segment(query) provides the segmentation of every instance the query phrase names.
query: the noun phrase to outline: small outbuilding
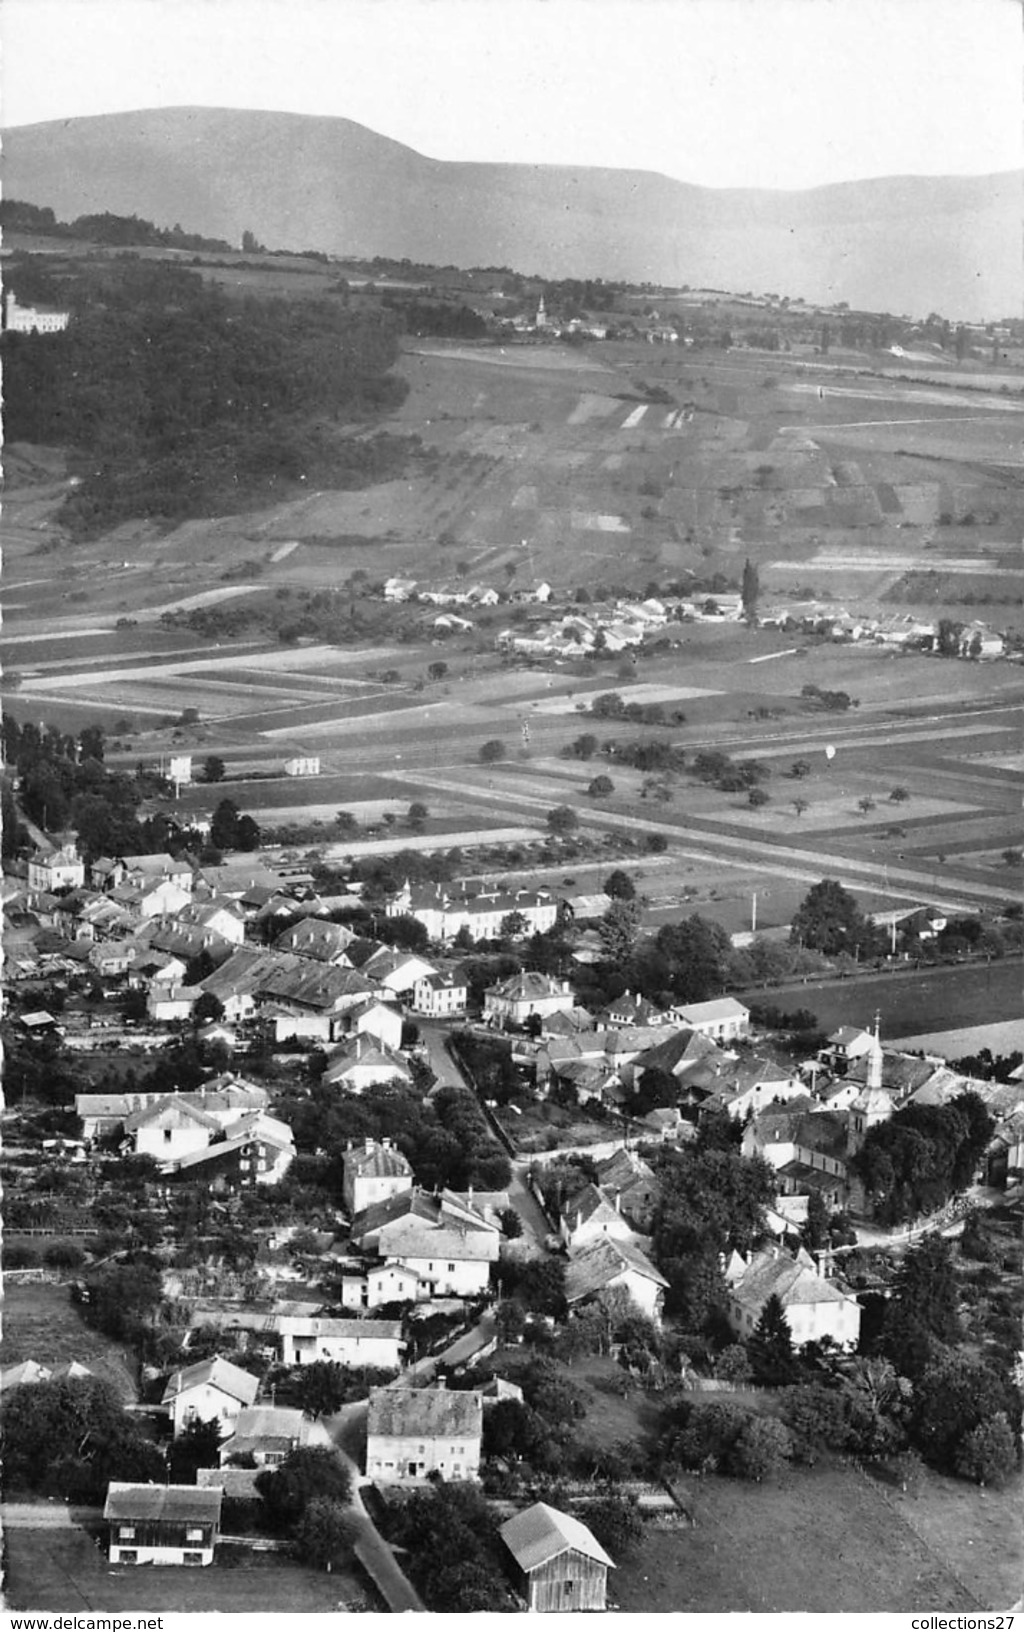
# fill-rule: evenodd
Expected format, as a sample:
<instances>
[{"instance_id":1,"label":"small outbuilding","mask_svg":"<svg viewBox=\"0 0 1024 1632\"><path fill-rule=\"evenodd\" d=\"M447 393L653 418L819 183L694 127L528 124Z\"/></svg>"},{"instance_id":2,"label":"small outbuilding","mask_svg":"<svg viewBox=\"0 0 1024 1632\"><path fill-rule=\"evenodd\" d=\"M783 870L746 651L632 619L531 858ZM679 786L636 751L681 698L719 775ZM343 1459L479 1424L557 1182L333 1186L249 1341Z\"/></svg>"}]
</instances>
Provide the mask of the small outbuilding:
<instances>
[{"instance_id":1,"label":"small outbuilding","mask_svg":"<svg viewBox=\"0 0 1024 1632\"><path fill-rule=\"evenodd\" d=\"M192 1486L141 1484L113 1481L108 1486L104 1515L109 1529L109 1562L125 1564L206 1565L212 1563L218 1538L223 1492L219 1489L204 1489Z\"/></svg>"},{"instance_id":2,"label":"small outbuilding","mask_svg":"<svg viewBox=\"0 0 1024 1632\"><path fill-rule=\"evenodd\" d=\"M514 1561L518 1588L530 1612L605 1611L608 1569L616 1567L586 1525L579 1520L539 1501L507 1521L498 1532Z\"/></svg>"}]
</instances>

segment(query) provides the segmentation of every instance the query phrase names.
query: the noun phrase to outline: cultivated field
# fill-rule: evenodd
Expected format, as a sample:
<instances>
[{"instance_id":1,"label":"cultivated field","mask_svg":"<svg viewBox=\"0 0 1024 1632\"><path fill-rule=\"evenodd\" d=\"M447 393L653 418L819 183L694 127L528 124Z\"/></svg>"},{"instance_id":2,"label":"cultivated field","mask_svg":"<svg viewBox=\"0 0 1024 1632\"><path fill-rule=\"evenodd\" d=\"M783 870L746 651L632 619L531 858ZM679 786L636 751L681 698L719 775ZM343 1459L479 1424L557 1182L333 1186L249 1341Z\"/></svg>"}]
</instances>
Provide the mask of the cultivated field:
<instances>
[{"instance_id":1,"label":"cultivated field","mask_svg":"<svg viewBox=\"0 0 1024 1632\"><path fill-rule=\"evenodd\" d=\"M75 1360L115 1384L126 1399L137 1398L136 1368L125 1350L85 1324L71 1300L69 1285L50 1283L23 1283L7 1276L4 1288L3 1342L0 1352L4 1369L30 1358L50 1367Z\"/></svg>"}]
</instances>

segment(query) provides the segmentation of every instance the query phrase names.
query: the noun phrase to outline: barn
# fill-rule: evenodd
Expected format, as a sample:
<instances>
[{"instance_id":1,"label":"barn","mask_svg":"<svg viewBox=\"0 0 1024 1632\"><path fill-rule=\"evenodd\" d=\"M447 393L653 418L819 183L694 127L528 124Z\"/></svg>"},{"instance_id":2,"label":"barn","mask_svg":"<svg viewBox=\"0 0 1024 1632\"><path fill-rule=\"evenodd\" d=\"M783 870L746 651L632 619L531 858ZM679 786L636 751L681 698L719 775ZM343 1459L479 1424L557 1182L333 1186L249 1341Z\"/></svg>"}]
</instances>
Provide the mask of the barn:
<instances>
[{"instance_id":1,"label":"barn","mask_svg":"<svg viewBox=\"0 0 1024 1632\"><path fill-rule=\"evenodd\" d=\"M530 1612L605 1611L606 1605L607 1570L616 1567L587 1527L580 1521L539 1501L507 1521L499 1532L514 1561L517 1586Z\"/></svg>"}]
</instances>

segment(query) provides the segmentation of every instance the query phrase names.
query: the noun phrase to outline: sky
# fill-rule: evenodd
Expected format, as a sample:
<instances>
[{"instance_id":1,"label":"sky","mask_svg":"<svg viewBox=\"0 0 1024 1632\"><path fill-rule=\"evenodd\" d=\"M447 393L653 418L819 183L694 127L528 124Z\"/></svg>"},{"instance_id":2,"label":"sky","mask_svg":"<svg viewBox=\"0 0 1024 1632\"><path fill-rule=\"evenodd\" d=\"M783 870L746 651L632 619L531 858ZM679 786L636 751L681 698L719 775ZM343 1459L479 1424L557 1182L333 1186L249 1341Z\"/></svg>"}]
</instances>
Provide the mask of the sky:
<instances>
[{"instance_id":1,"label":"sky","mask_svg":"<svg viewBox=\"0 0 1024 1632\"><path fill-rule=\"evenodd\" d=\"M1024 165L1022 119L1022 8L1020 0L0 0L0 115L5 125L150 107L192 104L267 109L347 117L435 158L642 168L711 187L802 188L881 175L986 173Z\"/></svg>"}]
</instances>

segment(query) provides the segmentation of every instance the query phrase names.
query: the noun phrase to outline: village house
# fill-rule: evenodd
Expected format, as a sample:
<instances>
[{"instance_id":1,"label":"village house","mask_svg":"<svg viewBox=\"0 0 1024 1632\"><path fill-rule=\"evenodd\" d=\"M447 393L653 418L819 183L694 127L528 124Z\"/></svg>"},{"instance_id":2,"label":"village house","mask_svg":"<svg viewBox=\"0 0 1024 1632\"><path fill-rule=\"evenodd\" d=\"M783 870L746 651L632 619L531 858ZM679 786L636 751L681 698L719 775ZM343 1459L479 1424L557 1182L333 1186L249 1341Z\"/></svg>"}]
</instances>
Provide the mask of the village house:
<instances>
[{"instance_id":1,"label":"village house","mask_svg":"<svg viewBox=\"0 0 1024 1632\"><path fill-rule=\"evenodd\" d=\"M352 968L347 952L348 946L359 937L347 926L309 916L282 930L272 944L275 951L303 956L339 968Z\"/></svg>"},{"instance_id":2,"label":"village house","mask_svg":"<svg viewBox=\"0 0 1024 1632\"><path fill-rule=\"evenodd\" d=\"M638 1154L624 1147L597 1163L597 1182L603 1194L613 1199L616 1206L634 1229L642 1233L650 1233L654 1213L662 1194L662 1186L651 1168Z\"/></svg>"},{"instance_id":3,"label":"village house","mask_svg":"<svg viewBox=\"0 0 1024 1632\"><path fill-rule=\"evenodd\" d=\"M367 1425L366 1472L370 1479L383 1484L418 1483L436 1472L447 1481L476 1480L479 1474L483 1413L480 1395L473 1391L450 1391L443 1387L424 1389L389 1388L370 1390Z\"/></svg>"},{"instance_id":4,"label":"village house","mask_svg":"<svg viewBox=\"0 0 1024 1632\"><path fill-rule=\"evenodd\" d=\"M436 972L421 977L414 983L411 1007L413 1012L424 1017L441 1019L465 1013L468 1001L468 984L464 977L450 972Z\"/></svg>"},{"instance_id":5,"label":"village house","mask_svg":"<svg viewBox=\"0 0 1024 1632\"><path fill-rule=\"evenodd\" d=\"M614 1563L582 1521L539 1501L508 1519L498 1531L513 1560L516 1586L529 1612L603 1612L607 1606L607 1573Z\"/></svg>"},{"instance_id":6,"label":"village house","mask_svg":"<svg viewBox=\"0 0 1024 1632\"><path fill-rule=\"evenodd\" d=\"M634 1231L619 1207L591 1182L580 1192L566 1201L561 1209L559 1221L559 1233L569 1252L577 1252L599 1240L609 1238L635 1243Z\"/></svg>"},{"instance_id":7,"label":"village house","mask_svg":"<svg viewBox=\"0 0 1024 1632\"><path fill-rule=\"evenodd\" d=\"M155 1103L129 1115L124 1122L125 1137L130 1141L133 1155L152 1157L162 1163L180 1158L206 1148L214 1137L222 1132L220 1123L189 1096L170 1094Z\"/></svg>"},{"instance_id":8,"label":"village house","mask_svg":"<svg viewBox=\"0 0 1024 1632\"><path fill-rule=\"evenodd\" d=\"M507 1024L521 1026L534 1016L542 1018L574 1007L575 999L568 981L534 971L522 971L506 980L486 989L484 994L483 1015L485 1022L495 1026Z\"/></svg>"},{"instance_id":9,"label":"village house","mask_svg":"<svg viewBox=\"0 0 1024 1632\"><path fill-rule=\"evenodd\" d=\"M191 927L210 931L224 942L240 946L245 940L245 915L235 900L214 898L209 900L190 900L177 914L178 927Z\"/></svg>"},{"instance_id":10,"label":"village house","mask_svg":"<svg viewBox=\"0 0 1024 1632\"><path fill-rule=\"evenodd\" d=\"M225 1427L232 1426L242 1409L253 1404L259 1391L258 1379L249 1372L234 1365L219 1354L185 1368L172 1372L165 1386L161 1402L171 1422L173 1437L177 1438L191 1423L218 1421Z\"/></svg>"},{"instance_id":11,"label":"village house","mask_svg":"<svg viewBox=\"0 0 1024 1632\"><path fill-rule=\"evenodd\" d=\"M734 1252L726 1268L725 1280L729 1289L727 1319L738 1339L749 1340L769 1297L776 1294L782 1305L795 1347L827 1337L843 1349L854 1350L859 1338L861 1308L855 1297L824 1276L809 1254L801 1247L794 1258L775 1245L747 1259Z\"/></svg>"},{"instance_id":12,"label":"village house","mask_svg":"<svg viewBox=\"0 0 1024 1632\"><path fill-rule=\"evenodd\" d=\"M741 1062L700 1107L702 1117L720 1111L742 1123L771 1105L805 1096L805 1086L799 1076L770 1059L755 1059Z\"/></svg>"},{"instance_id":13,"label":"village house","mask_svg":"<svg viewBox=\"0 0 1024 1632\"><path fill-rule=\"evenodd\" d=\"M28 861L27 876L28 890L49 893L61 890L79 889L85 883L85 866L74 842L63 845L46 854L34 854Z\"/></svg>"},{"instance_id":14,"label":"village house","mask_svg":"<svg viewBox=\"0 0 1024 1632\"><path fill-rule=\"evenodd\" d=\"M341 1280L341 1301L344 1308L364 1311L395 1303L419 1301L421 1297L419 1276L416 1271L398 1262L386 1262L366 1267L358 1273L343 1273Z\"/></svg>"},{"instance_id":15,"label":"village house","mask_svg":"<svg viewBox=\"0 0 1024 1632\"><path fill-rule=\"evenodd\" d=\"M780 1191L784 1195L805 1195L815 1189L833 1209L845 1206L849 1196L847 1162L849 1146L849 1126L847 1114L824 1109L807 1095L780 1107L770 1107L752 1120L744 1131L741 1148L744 1157L762 1156L776 1172Z\"/></svg>"},{"instance_id":16,"label":"village house","mask_svg":"<svg viewBox=\"0 0 1024 1632\"><path fill-rule=\"evenodd\" d=\"M369 995L344 1009L335 1023L334 1038L365 1035L393 1053L400 1049L403 1032L403 1017L401 1008L397 1001L389 1001L386 996Z\"/></svg>"},{"instance_id":17,"label":"village house","mask_svg":"<svg viewBox=\"0 0 1024 1632\"><path fill-rule=\"evenodd\" d=\"M103 1515L108 1527L108 1557L111 1564L196 1565L211 1565L218 1540L223 1492L219 1489L205 1489L192 1485L136 1484L112 1480L108 1485Z\"/></svg>"},{"instance_id":18,"label":"village house","mask_svg":"<svg viewBox=\"0 0 1024 1632\"><path fill-rule=\"evenodd\" d=\"M500 1238L488 1230L441 1222L431 1225L410 1217L395 1222L379 1240L378 1251L381 1255L416 1272L419 1278L418 1296L425 1299L442 1296L466 1298L478 1297L490 1290L490 1265L499 1257Z\"/></svg>"},{"instance_id":19,"label":"village house","mask_svg":"<svg viewBox=\"0 0 1024 1632\"><path fill-rule=\"evenodd\" d=\"M398 998L412 993L418 980L436 973L434 964L413 953L382 945L362 965L363 974L376 982L387 992Z\"/></svg>"},{"instance_id":20,"label":"village house","mask_svg":"<svg viewBox=\"0 0 1024 1632\"><path fill-rule=\"evenodd\" d=\"M261 1404L242 1409L235 1421L233 1434L218 1447L218 1455L221 1466L226 1466L239 1459L250 1459L258 1467L275 1467L296 1449L332 1449L333 1442L326 1428L297 1408Z\"/></svg>"},{"instance_id":21,"label":"village house","mask_svg":"<svg viewBox=\"0 0 1024 1632\"><path fill-rule=\"evenodd\" d=\"M296 1154L292 1131L286 1124L261 1112L248 1114L226 1128L204 1148L165 1160L160 1170L169 1177L183 1176L191 1180L203 1179L214 1193L230 1192L279 1183L285 1176Z\"/></svg>"},{"instance_id":22,"label":"village house","mask_svg":"<svg viewBox=\"0 0 1024 1632\"><path fill-rule=\"evenodd\" d=\"M368 1138L360 1148L347 1148L343 1160L342 1200L351 1218L361 1214L374 1205L413 1188L413 1176L411 1166L400 1150L387 1138L378 1143Z\"/></svg>"},{"instance_id":23,"label":"village house","mask_svg":"<svg viewBox=\"0 0 1024 1632\"><path fill-rule=\"evenodd\" d=\"M323 1361L353 1368L370 1367L398 1372L403 1344L400 1321L348 1319L318 1315L273 1314L265 1328L279 1346L279 1361L286 1366L301 1366Z\"/></svg>"},{"instance_id":24,"label":"village house","mask_svg":"<svg viewBox=\"0 0 1024 1632\"><path fill-rule=\"evenodd\" d=\"M672 1017L679 1023L721 1045L748 1036L750 1024L750 1011L734 998L724 997L701 1003L677 1006L672 1011Z\"/></svg>"},{"instance_id":25,"label":"village house","mask_svg":"<svg viewBox=\"0 0 1024 1632\"><path fill-rule=\"evenodd\" d=\"M360 1032L347 1040L331 1057L321 1079L322 1084L360 1092L373 1085L389 1083L411 1084L413 1079L409 1063L402 1054L377 1041L368 1033Z\"/></svg>"},{"instance_id":26,"label":"village house","mask_svg":"<svg viewBox=\"0 0 1024 1632\"><path fill-rule=\"evenodd\" d=\"M582 1304L613 1286L621 1286L628 1292L642 1313L660 1326L662 1305L668 1282L639 1248L625 1241L606 1237L591 1244L570 1259L566 1273L566 1299L570 1309Z\"/></svg>"},{"instance_id":27,"label":"village house","mask_svg":"<svg viewBox=\"0 0 1024 1632\"><path fill-rule=\"evenodd\" d=\"M241 1078L223 1076L214 1079L192 1093L168 1095L163 1093L133 1091L108 1094L77 1094L74 1100L75 1111L81 1122L83 1139L90 1142L99 1137L121 1131L129 1118L171 1099L176 1105L187 1104L223 1126L238 1118L242 1113L266 1109L268 1096L266 1090Z\"/></svg>"}]
</instances>

